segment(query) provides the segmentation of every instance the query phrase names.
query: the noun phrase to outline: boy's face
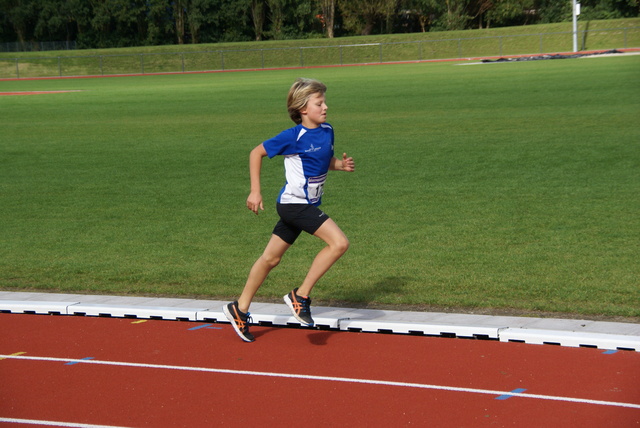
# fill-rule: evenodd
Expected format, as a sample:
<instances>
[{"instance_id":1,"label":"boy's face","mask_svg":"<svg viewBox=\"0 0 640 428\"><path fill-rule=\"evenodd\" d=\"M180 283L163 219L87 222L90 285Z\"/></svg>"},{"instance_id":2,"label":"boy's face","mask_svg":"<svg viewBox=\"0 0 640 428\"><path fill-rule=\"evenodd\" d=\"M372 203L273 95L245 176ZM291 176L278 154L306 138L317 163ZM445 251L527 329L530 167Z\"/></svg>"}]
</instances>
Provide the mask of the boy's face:
<instances>
[{"instance_id":1,"label":"boy's face","mask_svg":"<svg viewBox=\"0 0 640 428\"><path fill-rule=\"evenodd\" d=\"M306 106L300 111L302 118L302 125L308 128L315 128L326 122L326 117L327 107L324 94L316 93L309 98Z\"/></svg>"}]
</instances>

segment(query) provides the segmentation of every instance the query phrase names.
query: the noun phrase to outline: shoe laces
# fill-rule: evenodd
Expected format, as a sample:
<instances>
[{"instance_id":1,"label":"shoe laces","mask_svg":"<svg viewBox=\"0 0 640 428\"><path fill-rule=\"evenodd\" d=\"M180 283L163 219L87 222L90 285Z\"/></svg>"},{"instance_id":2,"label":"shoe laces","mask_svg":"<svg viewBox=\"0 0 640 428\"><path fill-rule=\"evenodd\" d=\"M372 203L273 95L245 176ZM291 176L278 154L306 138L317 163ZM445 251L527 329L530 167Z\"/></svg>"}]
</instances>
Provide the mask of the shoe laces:
<instances>
[{"instance_id":1,"label":"shoe laces","mask_svg":"<svg viewBox=\"0 0 640 428\"><path fill-rule=\"evenodd\" d=\"M300 303L301 307L301 313L305 313L308 314L310 313L310 309L311 299L309 298L299 298Z\"/></svg>"},{"instance_id":2,"label":"shoe laces","mask_svg":"<svg viewBox=\"0 0 640 428\"><path fill-rule=\"evenodd\" d=\"M248 312L246 313L246 317L243 321L244 324L242 330L244 331L242 332L247 332L249 328L249 325L253 323L253 320L250 313Z\"/></svg>"}]
</instances>

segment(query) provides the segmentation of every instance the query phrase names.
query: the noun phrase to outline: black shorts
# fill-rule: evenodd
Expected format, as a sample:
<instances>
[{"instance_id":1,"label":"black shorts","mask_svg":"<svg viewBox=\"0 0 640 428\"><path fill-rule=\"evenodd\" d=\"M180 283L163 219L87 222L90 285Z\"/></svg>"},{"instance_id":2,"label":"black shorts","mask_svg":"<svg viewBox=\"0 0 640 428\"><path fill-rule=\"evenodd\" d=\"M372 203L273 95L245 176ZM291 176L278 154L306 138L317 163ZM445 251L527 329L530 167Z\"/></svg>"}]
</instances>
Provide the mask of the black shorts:
<instances>
[{"instance_id":1,"label":"black shorts","mask_svg":"<svg viewBox=\"0 0 640 428\"><path fill-rule=\"evenodd\" d=\"M330 217L314 205L308 204L277 204L277 212L280 217L280 219L274 228L273 233L289 244L293 244L296 240L302 231L306 232L313 235L325 221L329 219Z\"/></svg>"}]
</instances>

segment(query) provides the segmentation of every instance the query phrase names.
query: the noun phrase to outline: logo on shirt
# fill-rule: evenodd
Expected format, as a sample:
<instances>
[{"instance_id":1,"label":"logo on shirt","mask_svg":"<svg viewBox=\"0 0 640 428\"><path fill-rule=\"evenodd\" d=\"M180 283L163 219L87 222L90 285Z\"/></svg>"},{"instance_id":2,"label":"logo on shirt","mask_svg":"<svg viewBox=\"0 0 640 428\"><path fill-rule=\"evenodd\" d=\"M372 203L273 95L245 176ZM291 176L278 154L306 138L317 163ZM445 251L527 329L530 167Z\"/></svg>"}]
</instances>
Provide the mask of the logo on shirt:
<instances>
[{"instance_id":1,"label":"logo on shirt","mask_svg":"<svg viewBox=\"0 0 640 428\"><path fill-rule=\"evenodd\" d=\"M316 147L312 144L311 144L309 149L305 150L305 153L311 153L316 152L322 149L322 147Z\"/></svg>"}]
</instances>

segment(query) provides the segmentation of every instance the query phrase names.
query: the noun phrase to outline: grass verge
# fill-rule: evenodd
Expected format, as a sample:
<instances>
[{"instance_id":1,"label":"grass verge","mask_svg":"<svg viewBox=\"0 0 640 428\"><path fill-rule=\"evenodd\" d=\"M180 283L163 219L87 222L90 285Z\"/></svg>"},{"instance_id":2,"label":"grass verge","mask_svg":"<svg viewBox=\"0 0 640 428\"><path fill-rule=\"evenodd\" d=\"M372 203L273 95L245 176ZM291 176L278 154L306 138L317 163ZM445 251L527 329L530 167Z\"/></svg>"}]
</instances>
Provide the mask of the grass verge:
<instances>
[{"instance_id":1,"label":"grass verge","mask_svg":"<svg viewBox=\"0 0 640 428\"><path fill-rule=\"evenodd\" d=\"M640 292L637 285L640 199L640 132L635 124L640 111L639 56L484 65L416 64L305 70L328 84L329 120L337 131L336 150L355 156L358 172L330 175L324 209L342 226L353 244L349 252L322 280L313 294L319 302L349 302L362 305L411 305L474 310L508 310L631 317L640 317ZM268 239L277 215L271 203L258 218L243 207L248 189L247 156L251 147L289 126L284 103L286 91L300 69L250 73L4 82L3 90L79 90L83 92L0 98L3 108L3 137L0 141L0 225L0 288L9 289L192 296L230 298L240 292L248 270ZM263 299L277 298L300 282L320 243L303 236L259 291ZM274 200L283 180L281 160L265 161L263 180L265 200Z\"/></svg>"}]
</instances>

